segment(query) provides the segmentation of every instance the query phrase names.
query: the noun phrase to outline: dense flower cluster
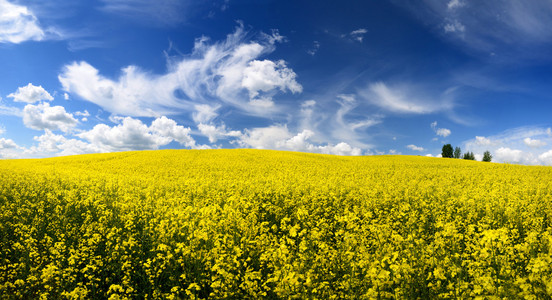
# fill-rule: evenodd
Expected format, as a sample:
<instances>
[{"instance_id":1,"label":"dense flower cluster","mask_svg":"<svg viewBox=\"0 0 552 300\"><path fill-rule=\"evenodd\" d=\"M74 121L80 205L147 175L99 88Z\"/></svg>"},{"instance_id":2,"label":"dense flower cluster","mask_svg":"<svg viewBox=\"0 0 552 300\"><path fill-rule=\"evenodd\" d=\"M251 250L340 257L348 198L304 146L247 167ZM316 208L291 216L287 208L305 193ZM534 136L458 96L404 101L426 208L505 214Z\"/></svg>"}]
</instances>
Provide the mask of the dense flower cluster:
<instances>
[{"instance_id":1,"label":"dense flower cluster","mask_svg":"<svg viewBox=\"0 0 552 300\"><path fill-rule=\"evenodd\" d=\"M401 156L348 157L258 150L169 150L86 155L36 160L0 160L0 295L4 298L70 298L148 299L253 298L365 299L380 298L496 298L509 297L531 299L549 298L552 293L552 168L493 164L459 160Z\"/></svg>"}]
</instances>

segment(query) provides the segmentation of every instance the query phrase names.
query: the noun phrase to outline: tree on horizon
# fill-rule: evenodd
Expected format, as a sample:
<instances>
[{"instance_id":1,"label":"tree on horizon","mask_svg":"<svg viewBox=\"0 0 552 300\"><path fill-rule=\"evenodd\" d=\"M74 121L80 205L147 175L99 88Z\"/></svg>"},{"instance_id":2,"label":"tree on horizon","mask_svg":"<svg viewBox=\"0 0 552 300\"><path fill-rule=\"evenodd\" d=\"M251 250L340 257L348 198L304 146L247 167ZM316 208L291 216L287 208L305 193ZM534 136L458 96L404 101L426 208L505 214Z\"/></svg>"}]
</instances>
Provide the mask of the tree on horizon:
<instances>
[{"instance_id":1,"label":"tree on horizon","mask_svg":"<svg viewBox=\"0 0 552 300\"><path fill-rule=\"evenodd\" d=\"M451 158L453 157L453 148L451 144L445 144L442 149L442 157Z\"/></svg>"}]
</instances>

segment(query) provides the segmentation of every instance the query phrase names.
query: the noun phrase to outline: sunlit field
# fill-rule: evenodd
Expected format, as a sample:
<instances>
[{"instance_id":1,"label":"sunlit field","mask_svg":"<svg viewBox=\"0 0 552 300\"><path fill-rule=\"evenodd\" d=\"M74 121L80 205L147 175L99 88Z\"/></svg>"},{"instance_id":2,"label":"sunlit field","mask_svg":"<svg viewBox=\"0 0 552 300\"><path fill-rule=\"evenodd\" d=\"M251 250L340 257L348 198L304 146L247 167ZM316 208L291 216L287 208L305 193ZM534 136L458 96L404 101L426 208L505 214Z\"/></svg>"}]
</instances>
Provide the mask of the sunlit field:
<instances>
[{"instance_id":1,"label":"sunlit field","mask_svg":"<svg viewBox=\"0 0 552 300\"><path fill-rule=\"evenodd\" d=\"M308 299L440 298L504 297L534 299L549 298L552 293L552 168L476 162L466 160L404 156L347 157L261 150L165 150L86 155L35 160L0 160L0 298L57 299L69 298L150 299L208 298L215 299L295 298Z\"/></svg>"}]
</instances>

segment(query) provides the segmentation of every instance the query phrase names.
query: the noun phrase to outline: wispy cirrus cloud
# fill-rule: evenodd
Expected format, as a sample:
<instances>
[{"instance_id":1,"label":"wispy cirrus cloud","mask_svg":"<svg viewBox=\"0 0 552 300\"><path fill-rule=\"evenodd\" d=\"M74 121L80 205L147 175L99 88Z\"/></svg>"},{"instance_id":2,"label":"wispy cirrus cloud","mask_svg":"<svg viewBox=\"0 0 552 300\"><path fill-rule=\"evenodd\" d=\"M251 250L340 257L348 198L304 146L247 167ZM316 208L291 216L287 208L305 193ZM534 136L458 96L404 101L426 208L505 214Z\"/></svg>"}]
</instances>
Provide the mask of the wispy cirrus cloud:
<instances>
[{"instance_id":1,"label":"wispy cirrus cloud","mask_svg":"<svg viewBox=\"0 0 552 300\"><path fill-rule=\"evenodd\" d=\"M357 94L373 105L381 108L389 112L407 114L427 114L442 111L451 110L453 107L452 97L445 95L442 100L436 100L432 97L426 95L413 85L404 84L391 86L383 82L376 82L368 84L365 88L359 90Z\"/></svg>"},{"instance_id":2,"label":"wispy cirrus cloud","mask_svg":"<svg viewBox=\"0 0 552 300\"><path fill-rule=\"evenodd\" d=\"M159 0L155 1L141 0L102 0L103 5L99 9L105 12L122 16L135 21L146 22L151 25L156 26L171 26L181 24L185 19L187 10L190 5L190 1L174 0Z\"/></svg>"},{"instance_id":3,"label":"wispy cirrus cloud","mask_svg":"<svg viewBox=\"0 0 552 300\"><path fill-rule=\"evenodd\" d=\"M545 47L549 49L552 45L552 7L548 0L539 0L527 2L494 0L488 1L472 1L452 0L448 1L432 0L423 0L422 5L406 4L402 2L396 2L398 6L406 8L434 29L436 33L461 45L470 50L483 51L486 55L490 53L508 56L515 52L517 57L538 57L541 51L534 51L535 47ZM533 51L524 51L531 48Z\"/></svg>"},{"instance_id":4,"label":"wispy cirrus cloud","mask_svg":"<svg viewBox=\"0 0 552 300\"><path fill-rule=\"evenodd\" d=\"M169 59L169 69L165 75L153 75L135 66L124 67L118 79L114 80L100 74L99 70L84 61L73 63L65 66L59 78L65 91L98 105L112 113L121 115L154 117L185 112L195 112L197 108L214 107L225 105L239 108L245 112L257 115L266 115L279 109L273 100L274 96L280 92L300 93L303 87L297 82L295 72L282 60L273 61L259 58L275 50L275 43L283 39L276 31L271 35L262 35L258 41L248 41L242 23L234 33L228 35L225 41L210 43L207 37L197 39L191 55L183 57L173 57Z\"/></svg>"}]
</instances>

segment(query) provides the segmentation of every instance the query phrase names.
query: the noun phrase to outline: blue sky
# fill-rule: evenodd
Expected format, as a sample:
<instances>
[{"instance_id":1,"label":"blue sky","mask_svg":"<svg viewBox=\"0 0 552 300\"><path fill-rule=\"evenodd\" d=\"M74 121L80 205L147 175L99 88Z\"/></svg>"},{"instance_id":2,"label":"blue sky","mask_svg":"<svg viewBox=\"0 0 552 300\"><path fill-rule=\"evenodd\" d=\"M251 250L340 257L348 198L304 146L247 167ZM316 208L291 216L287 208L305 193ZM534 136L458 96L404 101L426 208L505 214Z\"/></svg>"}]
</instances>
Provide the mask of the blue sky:
<instances>
[{"instance_id":1,"label":"blue sky","mask_svg":"<svg viewBox=\"0 0 552 300\"><path fill-rule=\"evenodd\" d=\"M375 1L194 1L158 0L32 1L0 0L0 158L44 157L87 153L151 149L261 148L350 155L399 154L439 156L443 144L449 143L475 153L478 159L489 149L497 162L552 165L552 4L548 1L469 1L465 0Z\"/></svg>"}]
</instances>

